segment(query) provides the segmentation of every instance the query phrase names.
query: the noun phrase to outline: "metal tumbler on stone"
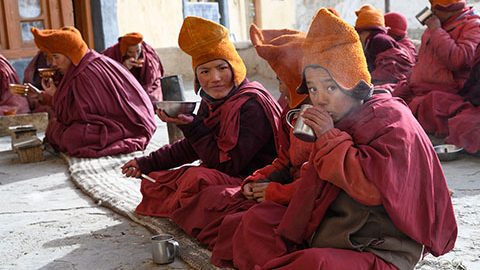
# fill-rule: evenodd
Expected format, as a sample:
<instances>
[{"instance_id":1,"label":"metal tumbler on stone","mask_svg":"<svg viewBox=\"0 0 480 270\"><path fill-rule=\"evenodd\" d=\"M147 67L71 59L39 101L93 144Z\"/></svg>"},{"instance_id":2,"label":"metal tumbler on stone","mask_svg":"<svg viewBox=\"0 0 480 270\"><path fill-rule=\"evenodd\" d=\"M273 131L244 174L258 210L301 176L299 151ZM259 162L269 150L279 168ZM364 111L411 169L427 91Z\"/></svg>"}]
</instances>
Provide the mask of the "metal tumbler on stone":
<instances>
[{"instance_id":1,"label":"metal tumbler on stone","mask_svg":"<svg viewBox=\"0 0 480 270\"><path fill-rule=\"evenodd\" d=\"M308 107L309 108L313 106L310 104L304 104L299 108L301 109L293 109L288 112L286 116L286 120L288 125L293 129L293 135L302 140L308 142L313 142L317 139L316 138L315 134L311 127L305 124L303 120L303 117L301 117L301 112L305 111ZM297 120L295 124L296 125L292 125L290 119L294 114L298 114Z\"/></svg>"},{"instance_id":2,"label":"metal tumbler on stone","mask_svg":"<svg viewBox=\"0 0 480 270\"><path fill-rule=\"evenodd\" d=\"M172 235L168 234L161 234L152 236L151 240L152 248L152 253L153 261L158 264L168 264L173 262L177 253L178 255L179 246L178 242L174 240Z\"/></svg>"}]
</instances>

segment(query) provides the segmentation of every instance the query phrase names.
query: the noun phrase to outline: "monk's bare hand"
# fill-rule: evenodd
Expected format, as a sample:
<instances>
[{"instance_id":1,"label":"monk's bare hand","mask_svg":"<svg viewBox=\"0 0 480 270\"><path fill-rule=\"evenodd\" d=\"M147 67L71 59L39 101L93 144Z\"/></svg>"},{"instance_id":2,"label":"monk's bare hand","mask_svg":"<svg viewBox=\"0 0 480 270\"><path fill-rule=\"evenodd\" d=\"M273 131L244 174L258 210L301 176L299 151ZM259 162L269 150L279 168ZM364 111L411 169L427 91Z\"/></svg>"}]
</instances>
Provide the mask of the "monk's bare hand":
<instances>
[{"instance_id":1,"label":"monk's bare hand","mask_svg":"<svg viewBox=\"0 0 480 270\"><path fill-rule=\"evenodd\" d=\"M143 60L141 60L139 61L132 57L130 58L126 58L128 59L124 60L123 64L126 68L130 70L131 69L134 67L142 67L143 65Z\"/></svg>"},{"instance_id":2,"label":"monk's bare hand","mask_svg":"<svg viewBox=\"0 0 480 270\"><path fill-rule=\"evenodd\" d=\"M334 127L334 123L332 118L330 114L325 110L319 107L313 107L309 108L302 113L302 117L304 118L304 123L312 128L317 138L324 134L326 132Z\"/></svg>"},{"instance_id":3,"label":"monk's bare hand","mask_svg":"<svg viewBox=\"0 0 480 270\"><path fill-rule=\"evenodd\" d=\"M253 195L254 199L258 202L261 202L265 200L265 193L266 189L269 184L268 182L259 182L261 183L256 182L258 183L253 183Z\"/></svg>"},{"instance_id":4,"label":"monk's bare hand","mask_svg":"<svg viewBox=\"0 0 480 270\"><path fill-rule=\"evenodd\" d=\"M253 182L248 182L250 183L245 184L243 187L242 191L244 196L248 199L254 199L253 194Z\"/></svg>"},{"instance_id":5,"label":"monk's bare hand","mask_svg":"<svg viewBox=\"0 0 480 270\"><path fill-rule=\"evenodd\" d=\"M180 114L176 117L171 117L166 114L163 110L158 109L157 112L158 117L164 122L171 123L179 125L183 125L190 124L194 119L195 118L191 115Z\"/></svg>"},{"instance_id":6,"label":"monk's bare hand","mask_svg":"<svg viewBox=\"0 0 480 270\"><path fill-rule=\"evenodd\" d=\"M433 15L432 14L425 22L425 23L429 29L434 30L440 28L441 28L441 22L439 18L437 16Z\"/></svg>"},{"instance_id":7,"label":"monk's bare hand","mask_svg":"<svg viewBox=\"0 0 480 270\"><path fill-rule=\"evenodd\" d=\"M44 94L47 94L51 96L55 96L54 95L57 89L52 78L47 78L49 79L42 79L41 83L44 90Z\"/></svg>"},{"instance_id":8,"label":"monk's bare hand","mask_svg":"<svg viewBox=\"0 0 480 270\"><path fill-rule=\"evenodd\" d=\"M136 160L134 158L126 163L121 167L122 172L125 176L130 177L140 178L141 176L141 172L138 164Z\"/></svg>"}]
</instances>

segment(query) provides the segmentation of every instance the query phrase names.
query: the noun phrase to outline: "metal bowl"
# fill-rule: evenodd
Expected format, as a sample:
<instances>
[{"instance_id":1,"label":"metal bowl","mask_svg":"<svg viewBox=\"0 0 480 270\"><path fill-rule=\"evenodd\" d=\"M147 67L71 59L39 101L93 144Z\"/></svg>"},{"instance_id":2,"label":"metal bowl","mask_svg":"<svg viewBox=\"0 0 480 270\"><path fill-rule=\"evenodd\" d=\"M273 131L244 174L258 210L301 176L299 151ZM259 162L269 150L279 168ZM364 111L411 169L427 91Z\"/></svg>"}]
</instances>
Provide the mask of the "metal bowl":
<instances>
[{"instance_id":1,"label":"metal bowl","mask_svg":"<svg viewBox=\"0 0 480 270\"><path fill-rule=\"evenodd\" d=\"M155 105L157 109L160 109L165 112L168 116L172 117L176 117L180 114L192 114L196 107L197 102L183 101L158 101Z\"/></svg>"},{"instance_id":2,"label":"metal bowl","mask_svg":"<svg viewBox=\"0 0 480 270\"><path fill-rule=\"evenodd\" d=\"M38 71L41 78L43 78L47 79L53 77L56 71L56 69L54 68L39 68Z\"/></svg>"},{"instance_id":3,"label":"metal bowl","mask_svg":"<svg viewBox=\"0 0 480 270\"><path fill-rule=\"evenodd\" d=\"M440 145L434 146L435 152L437 153L438 157L441 161L449 161L458 159L463 148L450 144L444 144Z\"/></svg>"},{"instance_id":4,"label":"metal bowl","mask_svg":"<svg viewBox=\"0 0 480 270\"><path fill-rule=\"evenodd\" d=\"M29 89L30 88L26 85L20 84L9 84L9 89L12 94L21 95L26 96Z\"/></svg>"}]
</instances>

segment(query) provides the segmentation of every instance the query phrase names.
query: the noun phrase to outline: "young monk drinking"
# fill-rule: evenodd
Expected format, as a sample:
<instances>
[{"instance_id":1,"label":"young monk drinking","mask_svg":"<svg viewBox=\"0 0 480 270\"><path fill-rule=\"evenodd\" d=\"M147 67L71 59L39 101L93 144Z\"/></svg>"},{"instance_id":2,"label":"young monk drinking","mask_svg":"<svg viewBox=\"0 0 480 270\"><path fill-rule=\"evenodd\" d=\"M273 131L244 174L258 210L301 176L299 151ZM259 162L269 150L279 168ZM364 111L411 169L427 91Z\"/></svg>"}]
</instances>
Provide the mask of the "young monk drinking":
<instances>
[{"instance_id":1,"label":"young monk drinking","mask_svg":"<svg viewBox=\"0 0 480 270\"><path fill-rule=\"evenodd\" d=\"M118 43L106 49L101 53L120 63L130 71L142 86L148 95L152 103L162 100L161 78L165 72L159 57L153 48L143 40L143 35L140 33L132 32L118 38Z\"/></svg>"},{"instance_id":2,"label":"young monk drinking","mask_svg":"<svg viewBox=\"0 0 480 270\"><path fill-rule=\"evenodd\" d=\"M411 110L426 132L440 138L444 139L446 143L453 144L463 148L470 153L480 152L480 108L473 105L470 100L466 100L461 92L472 70L473 65L478 61L478 47L480 43L480 18L476 13L473 7L467 7L464 0L430 0L433 15L426 22L427 28L423 34L421 46L419 50L418 61L409 79L398 84L394 91L394 95L403 98L408 104Z\"/></svg>"},{"instance_id":3,"label":"young monk drinking","mask_svg":"<svg viewBox=\"0 0 480 270\"><path fill-rule=\"evenodd\" d=\"M30 111L28 104L27 99L23 96L12 94L9 88L9 84L18 84L19 80L17 74L15 70L9 62L4 56L0 54L0 115L9 115L26 113Z\"/></svg>"},{"instance_id":4,"label":"young monk drinking","mask_svg":"<svg viewBox=\"0 0 480 270\"><path fill-rule=\"evenodd\" d=\"M52 66L64 75L57 88L51 79L42 83L45 93L53 96L53 108L54 114L51 118L46 131L46 141L56 149L69 155L77 157L97 157L127 153L145 149L156 128L154 120L153 109L147 95L136 80L124 67L107 57L88 49L78 30L72 27L67 27L60 29L52 29L40 30L32 27L35 43L39 49L51 54Z\"/></svg>"},{"instance_id":5,"label":"young monk drinking","mask_svg":"<svg viewBox=\"0 0 480 270\"><path fill-rule=\"evenodd\" d=\"M176 118L169 117L164 111L157 112L161 120L177 124L186 138L161 148L147 156L128 161L123 167L123 173L127 176L141 177L142 172L155 179L156 183L142 181L141 191L143 196L142 202L137 206L136 212L145 215L169 217L173 211L187 204L193 196L206 187L214 185L240 185L242 179L257 169L269 164L275 158L278 141L277 131L280 124L280 107L268 91L261 84L246 80L246 67L229 38L227 29L212 21L197 17L186 17L179 34L179 47L192 57L192 65L195 76L195 90L202 98L197 115L187 115L181 114ZM178 169L168 170L197 160L201 161L201 166L184 166Z\"/></svg>"},{"instance_id":6,"label":"young monk drinking","mask_svg":"<svg viewBox=\"0 0 480 270\"><path fill-rule=\"evenodd\" d=\"M240 269L346 269L413 269L425 251L437 256L444 254L452 249L456 240L457 228L449 193L440 163L424 131L401 100L394 98L386 91L373 91L365 58L359 37L352 27L326 9L321 9L312 22L303 46L304 52L303 62L304 76L299 92L308 92L314 107L306 110L302 116L317 136L308 162L302 168L298 186L290 201L288 207L271 201L265 201L249 209L244 215L232 239L233 253L232 264Z\"/></svg>"}]
</instances>

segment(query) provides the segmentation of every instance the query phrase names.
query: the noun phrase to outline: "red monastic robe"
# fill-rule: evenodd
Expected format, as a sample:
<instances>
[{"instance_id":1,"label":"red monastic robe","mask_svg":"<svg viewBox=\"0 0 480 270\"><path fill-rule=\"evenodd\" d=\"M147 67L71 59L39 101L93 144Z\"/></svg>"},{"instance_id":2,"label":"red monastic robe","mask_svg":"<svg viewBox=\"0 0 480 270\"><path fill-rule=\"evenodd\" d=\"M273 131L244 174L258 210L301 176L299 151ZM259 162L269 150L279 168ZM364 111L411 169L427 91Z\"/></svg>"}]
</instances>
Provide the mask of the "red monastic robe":
<instances>
[{"instance_id":1,"label":"red monastic robe","mask_svg":"<svg viewBox=\"0 0 480 270\"><path fill-rule=\"evenodd\" d=\"M253 200L247 200L242 193L242 188L237 184L235 185L224 185L208 187L204 189L194 196L188 204L183 205L172 213L171 219L185 231L189 235L195 237L198 241L212 249L218 242L220 246L227 245L223 242L230 242L231 236L226 232L235 230L237 225L236 220L223 222L224 218L231 220L232 216L241 217L242 213L257 203ZM275 172L284 171L282 175L287 174L290 179L284 179L285 184L277 182L271 182L267 188L265 194L265 199L280 203L287 204L296 188L297 184L295 180L299 175L300 168L303 163L307 161L312 144L300 140L294 137L290 128L286 125L285 114L288 110L288 108L282 113L283 125L279 132L290 133L290 139L286 136L280 136L284 138L280 144L279 156L269 165L256 171L253 175L246 178L243 182L243 184L253 181L257 181L269 177L270 181L276 181L272 175ZM223 236L217 240L218 231L223 231ZM291 140L296 147L289 147Z\"/></svg>"},{"instance_id":2,"label":"red monastic robe","mask_svg":"<svg viewBox=\"0 0 480 270\"><path fill-rule=\"evenodd\" d=\"M161 84L161 78L164 74L164 70L161 62L159 57L156 52L151 46L144 42L142 42L142 53L140 58L144 60L143 66L138 68L136 67L132 68L130 71L142 86L148 95L152 103L159 101L163 99ZM120 52L119 44L118 43L103 51L102 54L103 54L113 59L122 64L124 59Z\"/></svg>"},{"instance_id":3,"label":"red monastic robe","mask_svg":"<svg viewBox=\"0 0 480 270\"><path fill-rule=\"evenodd\" d=\"M55 148L72 156L79 157L97 157L122 154L145 149L156 128L152 105L147 95L140 85L130 73L118 63L107 57L90 50L82 59L79 65L71 67L64 76L53 98L54 117L50 120L46 134L47 141Z\"/></svg>"},{"instance_id":4,"label":"red monastic robe","mask_svg":"<svg viewBox=\"0 0 480 270\"><path fill-rule=\"evenodd\" d=\"M12 83L18 84L19 80L16 72L7 59L0 55L0 115L4 115L5 111L15 110L17 114L21 114L30 112L27 99L23 96L15 95L10 92L9 88L9 84Z\"/></svg>"},{"instance_id":5,"label":"red monastic robe","mask_svg":"<svg viewBox=\"0 0 480 270\"><path fill-rule=\"evenodd\" d=\"M480 151L480 118L478 112L470 102L465 100L460 94L476 60L475 58L477 48L480 43L480 18L474 12L473 8L467 8L461 14L450 19L442 25L442 28L433 30L426 29L422 37L422 43L419 50L418 61L412 71L410 80L399 83L394 91L394 95L403 98L408 104L413 113L427 133L431 133L438 137L446 137L445 141L462 147L468 152L473 153Z\"/></svg>"},{"instance_id":6,"label":"red monastic robe","mask_svg":"<svg viewBox=\"0 0 480 270\"><path fill-rule=\"evenodd\" d=\"M198 193L207 187L220 185L227 186L240 186L243 176L237 173L245 172L244 168L236 168L239 166L229 166L225 168L221 164L242 158L231 153L239 147L240 140L244 143L248 142L248 147L255 146L252 152L259 151L274 140L277 147L279 139L278 129L280 124L280 108L269 92L256 82L248 82L242 84L239 89L214 111L210 111L203 121L204 129L209 128L206 138L198 138L195 143L188 133L182 141L185 147L193 150L189 151L181 150L187 153L192 152L199 159L203 154L195 151L215 152L218 157L215 161L210 158L207 164L202 158L202 166L185 166L178 169L157 171L152 172L148 175L157 180L156 184L143 180L141 190L143 196L142 201L136 208L136 212L143 215L170 217L173 212L190 204ZM255 135L251 130L259 125L255 119L245 119L249 124L245 127L241 125L241 112L243 105L247 103L254 99L269 122L268 131L269 137L265 137L266 131L257 131ZM241 163L245 166L257 165L264 166L272 161L275 156L271 156L267 163L260 164L254 160L260 153L245 153L244 159ZM163 155L168 155L175 161L178 154L160 149ZM145 157L139 161L140 167L144 167ZM211 132L215 133L212 140ZM239 138L240 133L245 137ZM215 151L207 149L213 147ZM196 147L192 149L194 143ZM247 175L253 172L249 171Z\"/></svg>"},{"instance_id":7,"label":"red monastic robe","mask_svg":"<svg viewBox=\"0 0 480 270\"><path fill-rule=\"evenodd\" d=\"M425 246L425 251L437 256L444 254L452 249L456 240L457 228L449 193L440 163L426 134L402 102L385 94L378 94L362 105L358 111L353 112L316 140L309 163L301 170L300 185L292 198L288 207L268 201L251 208L245 213L233 235L232 244L232 251L222 253L233 257L224 256L220 258L221 266L233 265L240 269L251 269L255 267L267 269L300 269L307 264L309 269L349 269L353 266L357 269L396 269L393 265L386 262L368 252L327 248L302 249L302 245L309 241L323 219L329 219L325 214L331 204L336 198L340 190L334 183L344 182L345 178L355 185L357 176L363 174L380 190L381 202L396 228L417 242ZM357 173L352 169L359 165L361 172Z\"/></svg>"}]
</instances>

